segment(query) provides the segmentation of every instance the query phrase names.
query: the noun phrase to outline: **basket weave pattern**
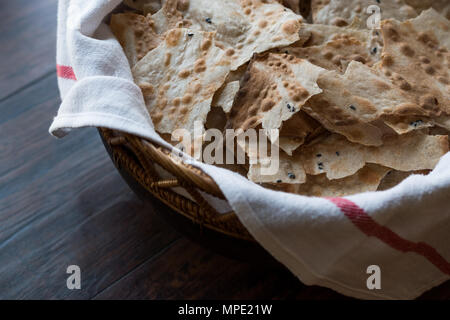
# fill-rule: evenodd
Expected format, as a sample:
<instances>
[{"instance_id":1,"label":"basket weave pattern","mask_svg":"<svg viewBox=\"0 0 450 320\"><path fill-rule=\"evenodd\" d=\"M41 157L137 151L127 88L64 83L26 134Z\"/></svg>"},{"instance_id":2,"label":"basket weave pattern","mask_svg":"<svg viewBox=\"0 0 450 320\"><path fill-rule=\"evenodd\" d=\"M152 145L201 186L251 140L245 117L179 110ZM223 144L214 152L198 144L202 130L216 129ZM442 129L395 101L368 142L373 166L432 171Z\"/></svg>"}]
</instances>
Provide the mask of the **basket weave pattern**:
<instances>
[{"instance_id":1,"label":"basket weave pattern","mask_svg":"<svg viewBox=\"0 0 450 320\"><path fill-rule=\"evenodd\" d=\"M175 211L199 225L239 239L255 241L238 219L234 212L223 214L218 213L204 198L198 190L224 200L226 199L218 186L210 177L200 170L184 163L173 159L170 155L169 151L146 140L135 136L103 128L99 128L100 133L110 148L115 166L126 171L139 184L158 199ZM157 164L172 175L174 179L162 179L153 165ZM195 202L172 190L176 187L182 187L193 198Z\"/></svg>"}]
</instances>

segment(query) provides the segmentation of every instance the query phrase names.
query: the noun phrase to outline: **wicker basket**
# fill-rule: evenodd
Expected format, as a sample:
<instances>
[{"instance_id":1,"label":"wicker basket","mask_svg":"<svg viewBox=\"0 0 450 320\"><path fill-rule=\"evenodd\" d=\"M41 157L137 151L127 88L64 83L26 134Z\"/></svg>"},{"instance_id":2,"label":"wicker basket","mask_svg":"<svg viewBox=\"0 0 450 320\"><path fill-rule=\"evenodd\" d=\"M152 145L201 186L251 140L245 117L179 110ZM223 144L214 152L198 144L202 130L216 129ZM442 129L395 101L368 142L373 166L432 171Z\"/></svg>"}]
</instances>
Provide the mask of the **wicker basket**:
<instances>
[{"instance_id":1,"label":"wicker basket","mask_svg":"<svg viewBox=\"0 0 450 320\"><path fill-rule=\"evenodd\" d=\"M169 156L169 151L165 149L139 137L99 127L99 132L108 149L115 165L120 171L124 171L143 188L176 212L182 215L198 225L235 238L253 242L255 241L238 219L234 212L220 214L207 202L199 191L203 192L224 200L226 199L218 186L210 177L200 170L191 166L175 160ZM174 178L169 180L161 178L154 164L158 165L171 174ZM174 191L175 187L181 187L192 197L193 201Z\"/></svg>"}]
</instances>

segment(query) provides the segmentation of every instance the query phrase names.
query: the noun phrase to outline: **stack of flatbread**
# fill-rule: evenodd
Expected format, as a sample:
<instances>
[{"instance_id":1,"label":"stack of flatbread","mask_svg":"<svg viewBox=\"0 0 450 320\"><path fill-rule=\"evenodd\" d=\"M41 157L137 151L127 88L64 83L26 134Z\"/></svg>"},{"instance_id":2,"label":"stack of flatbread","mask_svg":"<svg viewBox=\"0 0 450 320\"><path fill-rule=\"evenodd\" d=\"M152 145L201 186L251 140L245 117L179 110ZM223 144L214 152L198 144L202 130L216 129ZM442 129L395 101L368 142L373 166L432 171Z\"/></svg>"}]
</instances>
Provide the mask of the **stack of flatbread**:
<instances>
[{"instance_id":1,"label":"stack of flatbread","mask_svg":"<svg viewBox=\"0 0 450 320\"><path fill-rule=\"evenodd\" d=\"M138 0L125 2L131 10L111 16L110 27L122 46L129 61L136 84L141 88L147 107L157 131L168 138L180 129L189 131L193 140L200 141L201 148L208 148L205 129L215 129L224 141L235 139L245 155L245 163L219 165L247 175L250 180L273 189L313 196L339 196L391 188L412 174L427 174L449 150L450 112L450 42L449 1L371 0ZM245 134L250 129L257 129L269 142L269 153L256 152L259 143L226 134L229 129ZM374 12L367 9L375 4L382 16L378 29L369 29L366 22ZM266 174L276 161L278 171Z\"/></svg>"}]
</instances>

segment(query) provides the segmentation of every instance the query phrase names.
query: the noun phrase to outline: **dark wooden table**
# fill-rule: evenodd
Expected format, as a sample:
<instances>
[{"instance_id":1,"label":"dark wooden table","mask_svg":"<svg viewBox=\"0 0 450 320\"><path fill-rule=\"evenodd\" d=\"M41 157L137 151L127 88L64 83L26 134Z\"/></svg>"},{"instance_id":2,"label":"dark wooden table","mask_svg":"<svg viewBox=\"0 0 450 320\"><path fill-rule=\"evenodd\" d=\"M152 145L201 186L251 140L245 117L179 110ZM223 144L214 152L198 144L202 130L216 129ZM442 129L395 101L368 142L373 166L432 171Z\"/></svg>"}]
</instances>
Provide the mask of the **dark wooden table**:
<instances>
[{"instance_id":1,"label":"dark wooden table","mask_svg":"<svg viewBox=\"0 0 450 320\"><path fill-rule=\"evenodd\" d=\"M16 0L0 2L0 236L0 299L257 299L346 299L329 289L304 286L287 271L238 261L218 255L186 239L159 218L154 207L140 201L125 184L113 166L95 129L85 129L74 132L64 140L57 140L48 135L48 128L60 102L55 73L56 0ZM77 264L81 269L81 290L68 290L66 286L66 267ZM450 299L450 286L448 282L426 294L423 298L436 299Z\"/></svg>"}]
</instances>

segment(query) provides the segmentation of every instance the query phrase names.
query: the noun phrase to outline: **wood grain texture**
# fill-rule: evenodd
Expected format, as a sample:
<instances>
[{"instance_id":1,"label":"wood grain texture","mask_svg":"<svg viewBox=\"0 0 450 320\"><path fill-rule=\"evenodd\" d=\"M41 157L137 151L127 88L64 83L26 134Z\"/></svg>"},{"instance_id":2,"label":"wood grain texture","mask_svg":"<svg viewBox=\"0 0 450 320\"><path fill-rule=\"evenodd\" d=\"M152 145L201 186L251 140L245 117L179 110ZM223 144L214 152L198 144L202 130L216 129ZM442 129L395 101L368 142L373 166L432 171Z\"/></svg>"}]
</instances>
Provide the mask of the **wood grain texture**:
<instances>
[{"instance_id":1,"label":"wood grain texture","mask_svg":"<svg viewBox=\"0 0 450 320\"><path fill-rule=\"evenodd\" d=\"M0 176L0 283L0 298L90 298L116 281L178 238L178 234L164 223L129 190L116 171L106 153L95 130L91 129L76 132L65 140L56 140L47 133L51 114L55 113L59 103L55 76L51 75L1 103L0 109L6 111L2 117L0 128L0 157L2 161ZM65 284L67 265L78 264L83 271L83 291L69 291Z\"/></svg>"},{"instance_id":2,"label":"wood grain texture","mask_svg":"<svg viewBox=\"0 0 450 320\"><path fill-rule=\"evenodd\" d=\"M19 90L24 86L28 85L55 70L56 60L56 22L57 0L16 0L12 1L1 1L0 4L0 71L0 100Z\"/></svg>"},{"instance_id":3,"label":"wood grain texture","mask_svg":"<svg viewBox=\"0 0 450 320\"><path fill-rule=\"evenodd\" d=\"M95 299L110 299L119 295L125 299L256 299L282 299L292 296L306 288L286 270L272 269L239 262L216 255L187 240L183 239L178 241L163 254L147 262L119 282L98 295ZM324 288L319 288L320 295L315 296L321 298L324 293L329 298L343 298L338 294Z\"/></svg>"},{"instance_id":4,"label":"wood grain texture","mask_svg":"<svg viewBox=\"0 0 450 320\"><path fill-rule=\"evenodd\" d=\"M347 299L326 288L304 286L287 271L255 263L241 262L221 256L186 239L160 218L159 205L144 203L131 192L110 161L95 129L76 130L63 140L57 140L48 135L48 128L60 102L54 73L56 21L56 0L13 0L0 3L0 94L0 299L280 299ZM82 289L77 292L66 289L66 267L72 264L80 265L82 272ZM446 283L424 295L422 299L450 299L450 283Z\"/></svg>"}]
</instances>

